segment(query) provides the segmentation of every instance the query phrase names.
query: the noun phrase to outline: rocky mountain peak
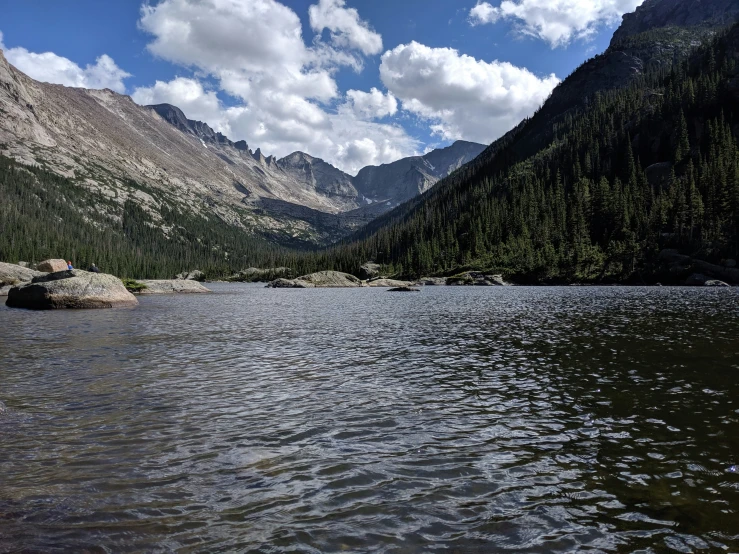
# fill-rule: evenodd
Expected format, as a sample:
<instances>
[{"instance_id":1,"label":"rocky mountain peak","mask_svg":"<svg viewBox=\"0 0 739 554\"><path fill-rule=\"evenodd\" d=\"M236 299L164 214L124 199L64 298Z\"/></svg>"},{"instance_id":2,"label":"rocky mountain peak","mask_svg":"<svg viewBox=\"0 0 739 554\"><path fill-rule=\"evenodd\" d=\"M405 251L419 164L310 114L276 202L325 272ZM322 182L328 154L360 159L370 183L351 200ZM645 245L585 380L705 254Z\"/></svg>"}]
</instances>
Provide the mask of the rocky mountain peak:
<instances>
[{"instance_id":1,"label":"rocky mountain peak","mask_svg":"<svg viewBox=\"0 0 739 554\"><path fill-rule=\"evenodd\" d=\"M628 37L633 36L651 30L667 27L718 27L730 24L739 17L739 2L735 0L647 0L633 12L624 15L622 24L615 33L611 42L612 47L618 44Z\"/></svg>"}]
</instances>

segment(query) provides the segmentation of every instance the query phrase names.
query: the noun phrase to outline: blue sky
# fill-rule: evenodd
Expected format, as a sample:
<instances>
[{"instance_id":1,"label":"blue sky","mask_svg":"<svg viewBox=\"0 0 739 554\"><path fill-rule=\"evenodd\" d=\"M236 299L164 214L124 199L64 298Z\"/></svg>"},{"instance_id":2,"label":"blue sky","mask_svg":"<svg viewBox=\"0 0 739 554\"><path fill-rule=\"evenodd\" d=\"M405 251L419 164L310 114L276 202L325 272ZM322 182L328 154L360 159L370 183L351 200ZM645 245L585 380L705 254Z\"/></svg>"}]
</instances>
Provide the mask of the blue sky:
<instances>
[{"instance_id":1,"label":"blue sky","mask_svg":"<svg viewBox=\"0 0 739 554\"><path fill-rule=\"evenodd\" d=\"M10 62L36 79L73 86L105 87L131 95L139 104L169 102L180 106L190 118L204 120L234 140L245 139L251 147L280 157L299 149L323 158L351 173L365 165L383 163L461 139L490 143L539 106L554 86L583 61L606 48L621 15L636 8L642 0L493 0L237 0L75 0L29 0L0 3L0 41Z\"/></svg>"}]
</instances>

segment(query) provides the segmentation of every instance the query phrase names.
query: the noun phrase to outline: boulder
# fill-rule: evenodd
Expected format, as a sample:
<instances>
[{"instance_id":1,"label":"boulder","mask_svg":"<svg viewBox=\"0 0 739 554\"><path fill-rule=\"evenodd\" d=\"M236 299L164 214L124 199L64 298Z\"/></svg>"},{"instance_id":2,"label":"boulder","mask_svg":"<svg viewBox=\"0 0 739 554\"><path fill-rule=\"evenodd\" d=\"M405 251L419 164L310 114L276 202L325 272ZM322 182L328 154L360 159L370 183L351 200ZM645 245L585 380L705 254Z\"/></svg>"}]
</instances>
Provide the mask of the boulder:
<instances>
[{"instance_id":1,"label":"boulder","mask_svg":"<svg viewBox=\"0 0 739 554\"><path fill-rule=\"evenodd\" d=\"M263 269L251 267L238 272L230 277L229 277L228 281L241 282L269 282L279 278L289 278L291 273L290 269L286 267L280 267Z\"/></svg>"},{"instance_id":2,"label":"boulder","mask_svg":"<svg viewBox=\"0 0 739 554\"><path fill-rule=\"evenodd\" d=\"M374 288L388 288L405 287L409 287L412 283L405 281L401 281L397 280L380 278L368 282L367 285Z\"/></svg>"},{"instance_id":3,"label":"boulder","mask_svg":"<svg viewBox=\"0 0 739 554\"><path fill-rule=\"evenodd\" d=\"M205 280L205 275L200 270L194 270L188 273L186 272L177 275L176 278L178 280L183 280L196 281L200 282Z\"/></svg>"},{"instance_id":4,"label":"boulder","mask_svg":"<svg viewBox=\"0 0 739 554\"><path fill-rule=\"evenodd\" d=\"M158 294L178 294L207 293L212 292L197 281L189 280L142 280L138 281L147 287L137 293L143 295Z\"/></svg>"},{"instance_id":5,"label":"boulder","mask_svg":"<svg viewBox=\"0 0 739 554\"><path fill-rule=\"evenodd\" d=\"M365 280L371 280L376 278L380 276L381 267L379 264L372 262L368 262L360 267L359 273L360 279Z\"/></svg>"},{"instance_id":6,"label":"boulder","mask_svg":"<svg viewBox=\"0 0 739 554\"><path fill-rule=\"evenodd\" d=\"M14 285L19 283L30 282L34 277L38 277L44 275L44 273L26 268L19 265L0 262L0 287L7 285Z\"/></svg>"},{"instance_id":7,"label":"boulder","mask_svg":"<svg viewBox=\"0 0 739 554\"><path fill-rule=\"evenodd\" d=\"M510 284L504 281L502 275L489 275L478 272L467 272L462 274L451 277L447 279L447 285L454 286L510 286Z\"/></svg>"},{"instance_id":8,"label":"boulder","mask_svg":"<svg viewBox=\"0 0 739 554\"><path fill-rule=\"evenodd\" d=\"M687 286L704 286L709 280L709 278L702 274L694 273L687 278L684 284Z\"/></svg>"},{"instance_id":9,"label":"boulder","mask_svg":"<svg viewBox=\"0 0 739 554\"><path fill-rule=\"evenodd\" d=\"M669 265L689 265L692 261L691 257L686 255L682 255L675 249L664 249L659 253L658 259L662 262Z\"/></svg>"},{"instance_id":10,"label":"boulder","mask_svg":"<svg viewBox=\"0 0 739 554\"><path fill-rule=\"evenodd\" d=\"M304 281L299 281L295 279L279 278L267 284L266 288L314 288Z\"/></svg>"},{"instance_id":11,"label":"boulder","mask_svg":"<svg viewBox=\"0 0 739 554\"><path fill-rule=\"evenodd\" d=\"M419 280L415 285L424 286L445 286L447 282L446 278L430 277L424 277Z\"/></svg>"},{"instance_id":12,"label":"boulder","mask_svg":"<svg viewBox=\"0 0 739 554\"><path fill-rule=\"evenodd\" d=\"M705 286L710 287L730 287L731 285L722 281L718 280L709 280L705 282Z\"/></svg>"},{"instance_id":13,"label":"boulder","mask_svg":"<svg viewBox=\"0 0 739 554\"><path fill-rule=\"evenodd\" d=\"M296 279L278 279L268 284L266 288L353 288L363 286L362 281L352 275L334 271L323 271L299 277Z\"/></svg>"},{"instance_id":14,"label":"boulder","mask_svg":"<svg viewBox=\"0 0 739 554\"><path fill-rule=\"evenodd\" d=\"M420 292L420 290L409 286L402 286L400 287L392 288L387 291L389 292Z\"/></svg>"},{"instance_id":15,"label":"boulder","mask_svg":"<svg viewBox=\"0 0 739 554\"><path fill-rule=\"evenodd\" d=\"M37 266L37 270L41 272L52 273L66 271L68 266L66 260L56 259L50 259L40 262Z\"/></svg>"},{"instance_id":16,"label":"boulder","mask_svg":"<svg viewBox=\"0 0 739 554\"><path fill-rule=\"evenodd\" d=\"M139 303L134 296L126 289L120 279L114 276L100 273L96 274L80 270L66 270L34 278L32 283L14 287L10 290L6 304L9 307L41 310L48 309L79 309L125 307L135 306Z\"/></svg>"}]
</instances>

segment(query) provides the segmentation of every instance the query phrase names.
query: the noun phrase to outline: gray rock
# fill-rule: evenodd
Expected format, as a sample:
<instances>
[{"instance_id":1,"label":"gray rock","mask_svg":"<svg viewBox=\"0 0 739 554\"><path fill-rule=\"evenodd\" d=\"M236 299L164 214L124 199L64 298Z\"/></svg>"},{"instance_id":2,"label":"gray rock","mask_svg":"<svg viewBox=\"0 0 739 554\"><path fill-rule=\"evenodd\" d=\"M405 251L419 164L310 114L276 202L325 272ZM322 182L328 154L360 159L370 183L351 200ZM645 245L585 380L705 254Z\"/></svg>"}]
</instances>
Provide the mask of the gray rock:
<instances>
[{"instance_id":1,"label":"gray rock","mask_svg":"<svg viewBox=\"0 0 739 554\"><path fill-rule=\"evenodd\" d=\"M194 270L190 272L184 272L177 275L176 278L178 280L185 280L196 281L200 282L205 280L205 276L200 270Z\"/></svg>"},{"instance_id":2,"label":"gray rock","mask_svg":"<svg viewBox=\"0 0 739 554\"><path fill-rule=\"evenodd\" d=\"M140 280L139 282L147 287L138 293L142 295L163 294L190 294L209 293L211 291L197 281L176 279L178 280Z\"/></svg>"},{"instance_id":3,"label":"gray rock","mask_svg":"<svg viewBox=\"0 0 739 554\"><path fill-rule=\"evenodd\" d=\"M71 270L51 273L47 275L33 278L32 283L14 287L10 290L6 304L9 307L41 310L50 309L78 309L128 307L137 305L138 301L124 286L120 279L114 276L100 273L96 274L80 270Z\"/></svg>"},{"instance_id":4,"label":"gray rock","mask_svg":"<svg viewBox=\"0 0 739 554\"><path fill-rule=\"evenodd\" d=\"M35 277L44 275L44 273L25 268L19 265L0 262L0 286L9 285L13 285L25 282L30 282Z\"/></svg>"},{"instance_id":5,"label":"gray rock","mask_svg":"<svg viewBox=\"0 0 739 554\"><path fill-rule=\"evenodd\" d=\"M266 288L354 288L363 286L362 281L355 277L349 274L333 271L323 271L299 277L291 280L287 279L278 279L268 284Z\"/></svg>"},{"instance_id":6,"label":"gray rock","mask_svg":"<svg viewBox=\"0 0 739 554\"><path fill-rule=\"evenodd\" d=\"M452 286L511 286L503 279L502 275L489 275L478 272L468 272L452 277L447 279L447 285Z\"/></svg>"},{"instance_id":7,"label":"gray rock","mask_svg":"<svg viewBox=\"0 0 739 554\"><path fill-rule=\"evenodd\" d=\"M359 274L360 279L365 280L369 280L374 279L380 276L381 267L379 264L372 262L368 262L360 267Z\"/></svg>"},{"instance_id":8,"label":"gray rock","mask_svg":"<svg viewBox=\"0 0 739 554\"><path fill-rule=\"evenodd\" d=\"M50 259L40 262L37 266L37 270L41 272L51 273L63 271L67 271L67 263L65 260L57 259Z\"/></svg>"},{"instance_id":9,"label":"gray rock","mask_svg":"<svg viewBox=\"0 0 739 554\"><path fill-rule=\"evenodd\" d=\"M380 278L368 282L367 285L374 288L392 288L409 287L412 283L404 281L389 279Z\"/></svg>"},{"instance_id":10,"label":"gray rock","mask_svg":"<svg viewBox=\"0 0 739 554\"><path fill-rule=\"evenodd\" d=\"M446 278L430 277L424 277L419 280L415 285L424 286L445 286L447 282Z\"/></svg>"},{"instance_id":11,"label":"gray rock","mask_svg":"<svg viewBox=\"0 0 739 554\"><path fill-rule=\"evenodd\" d=\"M710 280L707 276L698 273L694 273L687 278L684 284L687 286L703 286Z\"/></svg>"},{"instance_id":12,"label":"gray rock","mask_svg":"<svg viewBox=\"0 0 739 554\"><path fill-rule=\"evenodd\" d=\"M12 288L12 285L9 285L5 286L1 286L0 289L0 297L7 297L11 288Z\"/></svg>"},{"instance_id":13,"label":"gray rock","mask_svg":"<svg viewBox=\"0 0 739 554\"><path fill-rule=\"evenodd\" d=\"M710 287L730 287L730 285L729 284L719 280L709 280L705 282L705 286Z\"/></svg>"}]
</instances>

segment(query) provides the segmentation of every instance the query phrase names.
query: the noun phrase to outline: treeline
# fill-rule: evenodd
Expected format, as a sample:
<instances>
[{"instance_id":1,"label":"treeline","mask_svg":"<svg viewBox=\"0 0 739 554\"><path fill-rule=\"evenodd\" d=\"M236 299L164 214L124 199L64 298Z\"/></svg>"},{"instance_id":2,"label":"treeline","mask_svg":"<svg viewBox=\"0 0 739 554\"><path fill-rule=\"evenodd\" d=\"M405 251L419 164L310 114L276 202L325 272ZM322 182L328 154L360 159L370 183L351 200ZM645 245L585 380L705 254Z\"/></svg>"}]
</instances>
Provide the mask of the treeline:
<instances>
[{"instance_id":1,"label":"treeline","mask_svg":"<svg viewBox=\"0 0 739 554\"><path fill-rule=\"evenodd\" d=\"M156 199L157 210L149 210L139 203L110 198L83 185L40 168L29 168L0 156L0 261L38 261L50 257L67 257L83 268L93 261L106 272L133 278L169 277L196 267L212 278L226 276L248 267L287 267L296 275L329 268L355 274L368 259L385 265L389 274L410 276L447 275L466 269L501 272L522 282L623 281L654 276L658 251L669 246L712 262L739 257L739 25L677 64L650 68L627 88L595 94L561 115L546 106L486 150L478 159L457 171L426 193L376 220L352 238L330 248L309 252L286 249L209 214L198 215L157 191L129 181L124 187L131 192L138 188Z\"/></svg>"},{"instance_id":2,"label":"treeline","mask_svg":"<svg viewBox=\"0 0 739 554\"><path fill-rule=\"evenodd\" d=\"M72 260L76 267L86 268L94 261L103 271L123 277L146 278L170 278L183 271L197 268L214 277L229 275L233 270L253 265L272 266L292 256L290 252L222 221L215 216L201 217L188 210L180 209L170 200L158 196L158 192L129 181L124 186L132 191L138 187L154 197L158 204L150 213L140 204L129 199L124 201L93 191L79 183L41 168L25 166L0 155L0 260L10 262L24 261L35 262L52 257Z\"/></svg>"},{"instance_id":3,"label":"treeline","mask_svg":"<svg viewBox=\"0 0 739 554\"><path fill-rule=\"evenodd\" d=\"M349 269L365 258L387 265L390 272L407 275L448 274L465 268L503 272L524 282L626 280L653 274L658 251L672 246L712 262L739 256L739 67L739 25L680 62L665 69L651 68L629 87L598 94L553 122L540 112L505 139L505 144L440 183L422 199L413 201L386 216L381 227L331 251L335 265Z\"/></svg>"}]
</instances>

